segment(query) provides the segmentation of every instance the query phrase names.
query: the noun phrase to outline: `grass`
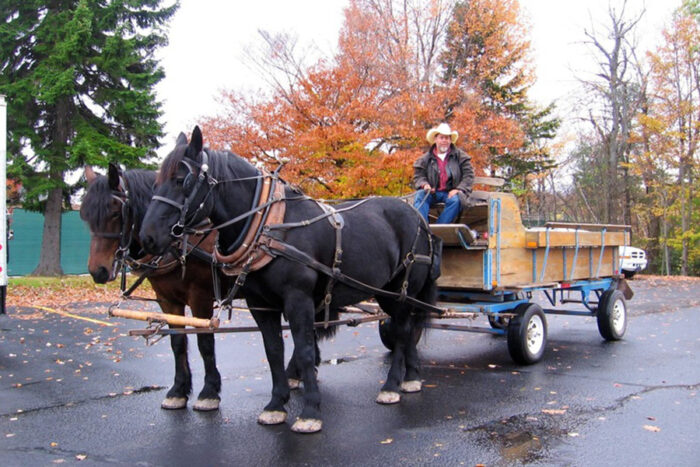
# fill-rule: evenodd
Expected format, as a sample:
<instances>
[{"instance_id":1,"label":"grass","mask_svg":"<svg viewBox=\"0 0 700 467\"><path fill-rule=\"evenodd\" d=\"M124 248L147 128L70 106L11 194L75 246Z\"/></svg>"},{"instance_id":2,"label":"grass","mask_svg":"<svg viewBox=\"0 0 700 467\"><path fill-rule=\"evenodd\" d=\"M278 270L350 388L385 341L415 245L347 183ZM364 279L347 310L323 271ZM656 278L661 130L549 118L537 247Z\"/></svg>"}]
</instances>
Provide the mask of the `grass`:
<instances>
[{"instance_id":1,"label":"grass","mask_svg":"<svg viewBox=\"0 0 700 467\"><path fill-rule=\"evenodd\" d=\"M32 289L45 289L54 290L83 288L95 288L95 287L119 290L120 286L120 278L107 284L96 284L89 275L65 275L53 277L31 276L26 276L8 277L8 287L20 287ZM133 276L127 276L127 283L131 284L137 279ZM147 283L142 285L148 287Z\"/></svg>"}]
</instances>

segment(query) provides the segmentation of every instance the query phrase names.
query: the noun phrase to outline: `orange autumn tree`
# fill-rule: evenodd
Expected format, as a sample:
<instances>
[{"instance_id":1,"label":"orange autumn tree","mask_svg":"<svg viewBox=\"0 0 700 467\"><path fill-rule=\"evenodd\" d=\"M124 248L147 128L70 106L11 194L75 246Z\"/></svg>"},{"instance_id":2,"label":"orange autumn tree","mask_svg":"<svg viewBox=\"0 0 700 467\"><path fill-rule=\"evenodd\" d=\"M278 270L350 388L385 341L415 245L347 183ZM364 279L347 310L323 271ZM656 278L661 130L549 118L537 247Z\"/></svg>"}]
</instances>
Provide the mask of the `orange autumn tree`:
<instances>
[{"instance_id":1,"label":"orange autumn tree","mask_svg":"<svg viewBox=\"0 0 700 467\"><path fill-rule=\"evenodd\" d=\"M411 192L412 162L426 149L425 134L427 129L446 119L462 134L459 145L472 153L476 167L484 168L493 154L518 148L524 141L517 122L495 110L479 85L467 86L459 80L443 80L443 67L439 61L450 24L454 22L454 2L433 1L352 0L345 11L345 21L339 36L337 56L306 65L293 37L261 33L263 47L249 57L269 86L269 91L253 96L234 91L224 92L225 112L202 121L209 146L229 149L251 160L273 168L282 160L287 161L282 174L288 180L299 185L311 196L323 198L354 197L378 194L405 194Z\"/></svg>"}]
</instances>

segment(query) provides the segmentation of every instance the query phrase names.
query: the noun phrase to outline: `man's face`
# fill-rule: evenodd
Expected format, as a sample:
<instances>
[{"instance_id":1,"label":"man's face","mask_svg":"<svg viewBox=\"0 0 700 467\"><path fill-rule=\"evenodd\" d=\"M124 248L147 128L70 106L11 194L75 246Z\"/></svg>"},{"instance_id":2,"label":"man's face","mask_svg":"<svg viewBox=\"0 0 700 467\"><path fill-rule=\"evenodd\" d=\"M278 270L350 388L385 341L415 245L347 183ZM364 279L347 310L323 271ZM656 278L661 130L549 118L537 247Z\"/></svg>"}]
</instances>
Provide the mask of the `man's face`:
<instances>
[{"instance_id":1,"label":"man's face","mask_svg":"<svg viewBox=\"0 0 700 467\"><path fill-rule=\"evenodd\" d=\"M450 147L451 141L451 136L448 135L438 134L435 139L436 146L439 152L444 153L448 151Z\"/></svg>"}]
</instances>

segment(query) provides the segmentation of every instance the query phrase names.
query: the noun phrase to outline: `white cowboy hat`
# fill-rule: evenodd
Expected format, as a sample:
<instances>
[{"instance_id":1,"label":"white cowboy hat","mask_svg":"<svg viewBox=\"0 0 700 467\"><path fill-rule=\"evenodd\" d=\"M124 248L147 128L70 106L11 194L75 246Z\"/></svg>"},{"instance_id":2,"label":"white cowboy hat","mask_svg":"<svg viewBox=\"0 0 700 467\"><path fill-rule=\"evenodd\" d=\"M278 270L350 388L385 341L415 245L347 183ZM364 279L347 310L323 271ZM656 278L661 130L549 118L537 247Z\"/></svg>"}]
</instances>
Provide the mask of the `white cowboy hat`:
<instances>
[{"instance_id":1,"label":"white cowboy hat","mask_svg":"<svg viewBox=\"0 0 700 467\"><path fill-rule=\"evenodd\" d=\"M440 123L437 127L430 129L427 133L426 138L429 143L433 145L436 135L439 134L451 136L452 143L456 143L459 135L457 131L452 131L450 127L447 123Z\"/></svg>"}]
</instances>

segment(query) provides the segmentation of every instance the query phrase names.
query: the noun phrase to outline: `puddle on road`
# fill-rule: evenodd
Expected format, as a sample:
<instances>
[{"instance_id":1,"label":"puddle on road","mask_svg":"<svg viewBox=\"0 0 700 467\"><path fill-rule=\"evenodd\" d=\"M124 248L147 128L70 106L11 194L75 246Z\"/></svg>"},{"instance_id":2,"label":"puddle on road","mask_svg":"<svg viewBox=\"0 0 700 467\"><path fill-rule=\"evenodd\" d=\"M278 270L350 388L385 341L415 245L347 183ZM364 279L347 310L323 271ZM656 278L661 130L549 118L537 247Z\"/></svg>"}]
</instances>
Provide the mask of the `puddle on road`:
<instances>
[{"instance_id":1,"label":"puddle on road","mask_svg":"<svg viewBox=\"0 0 700 467\"><path fill-rule=\"evenodd\" d=\"M548 446L565 435L568 431L546 417L534 417L523 415L517 415L504 420L494 421L484 425L465 430L471 432L480 432L484 433L492 447L498 450L505 461L512 462L530 463L545 458Z\"/></svg>"},{"instance_id":2,"label":"puddle on road","mask_svg":"<svg viewBox=\"0 0 700 467\"><path fill-rule=\"evenodd\" d=\"M542 444L540 438L527 431L522 432L516 432L510 433L500 440L502 444L501 449L501 455L506 459L510 461L520 460L524 461L537 456L537 454L542 448Z\"/></svg>"}]
</instances>

